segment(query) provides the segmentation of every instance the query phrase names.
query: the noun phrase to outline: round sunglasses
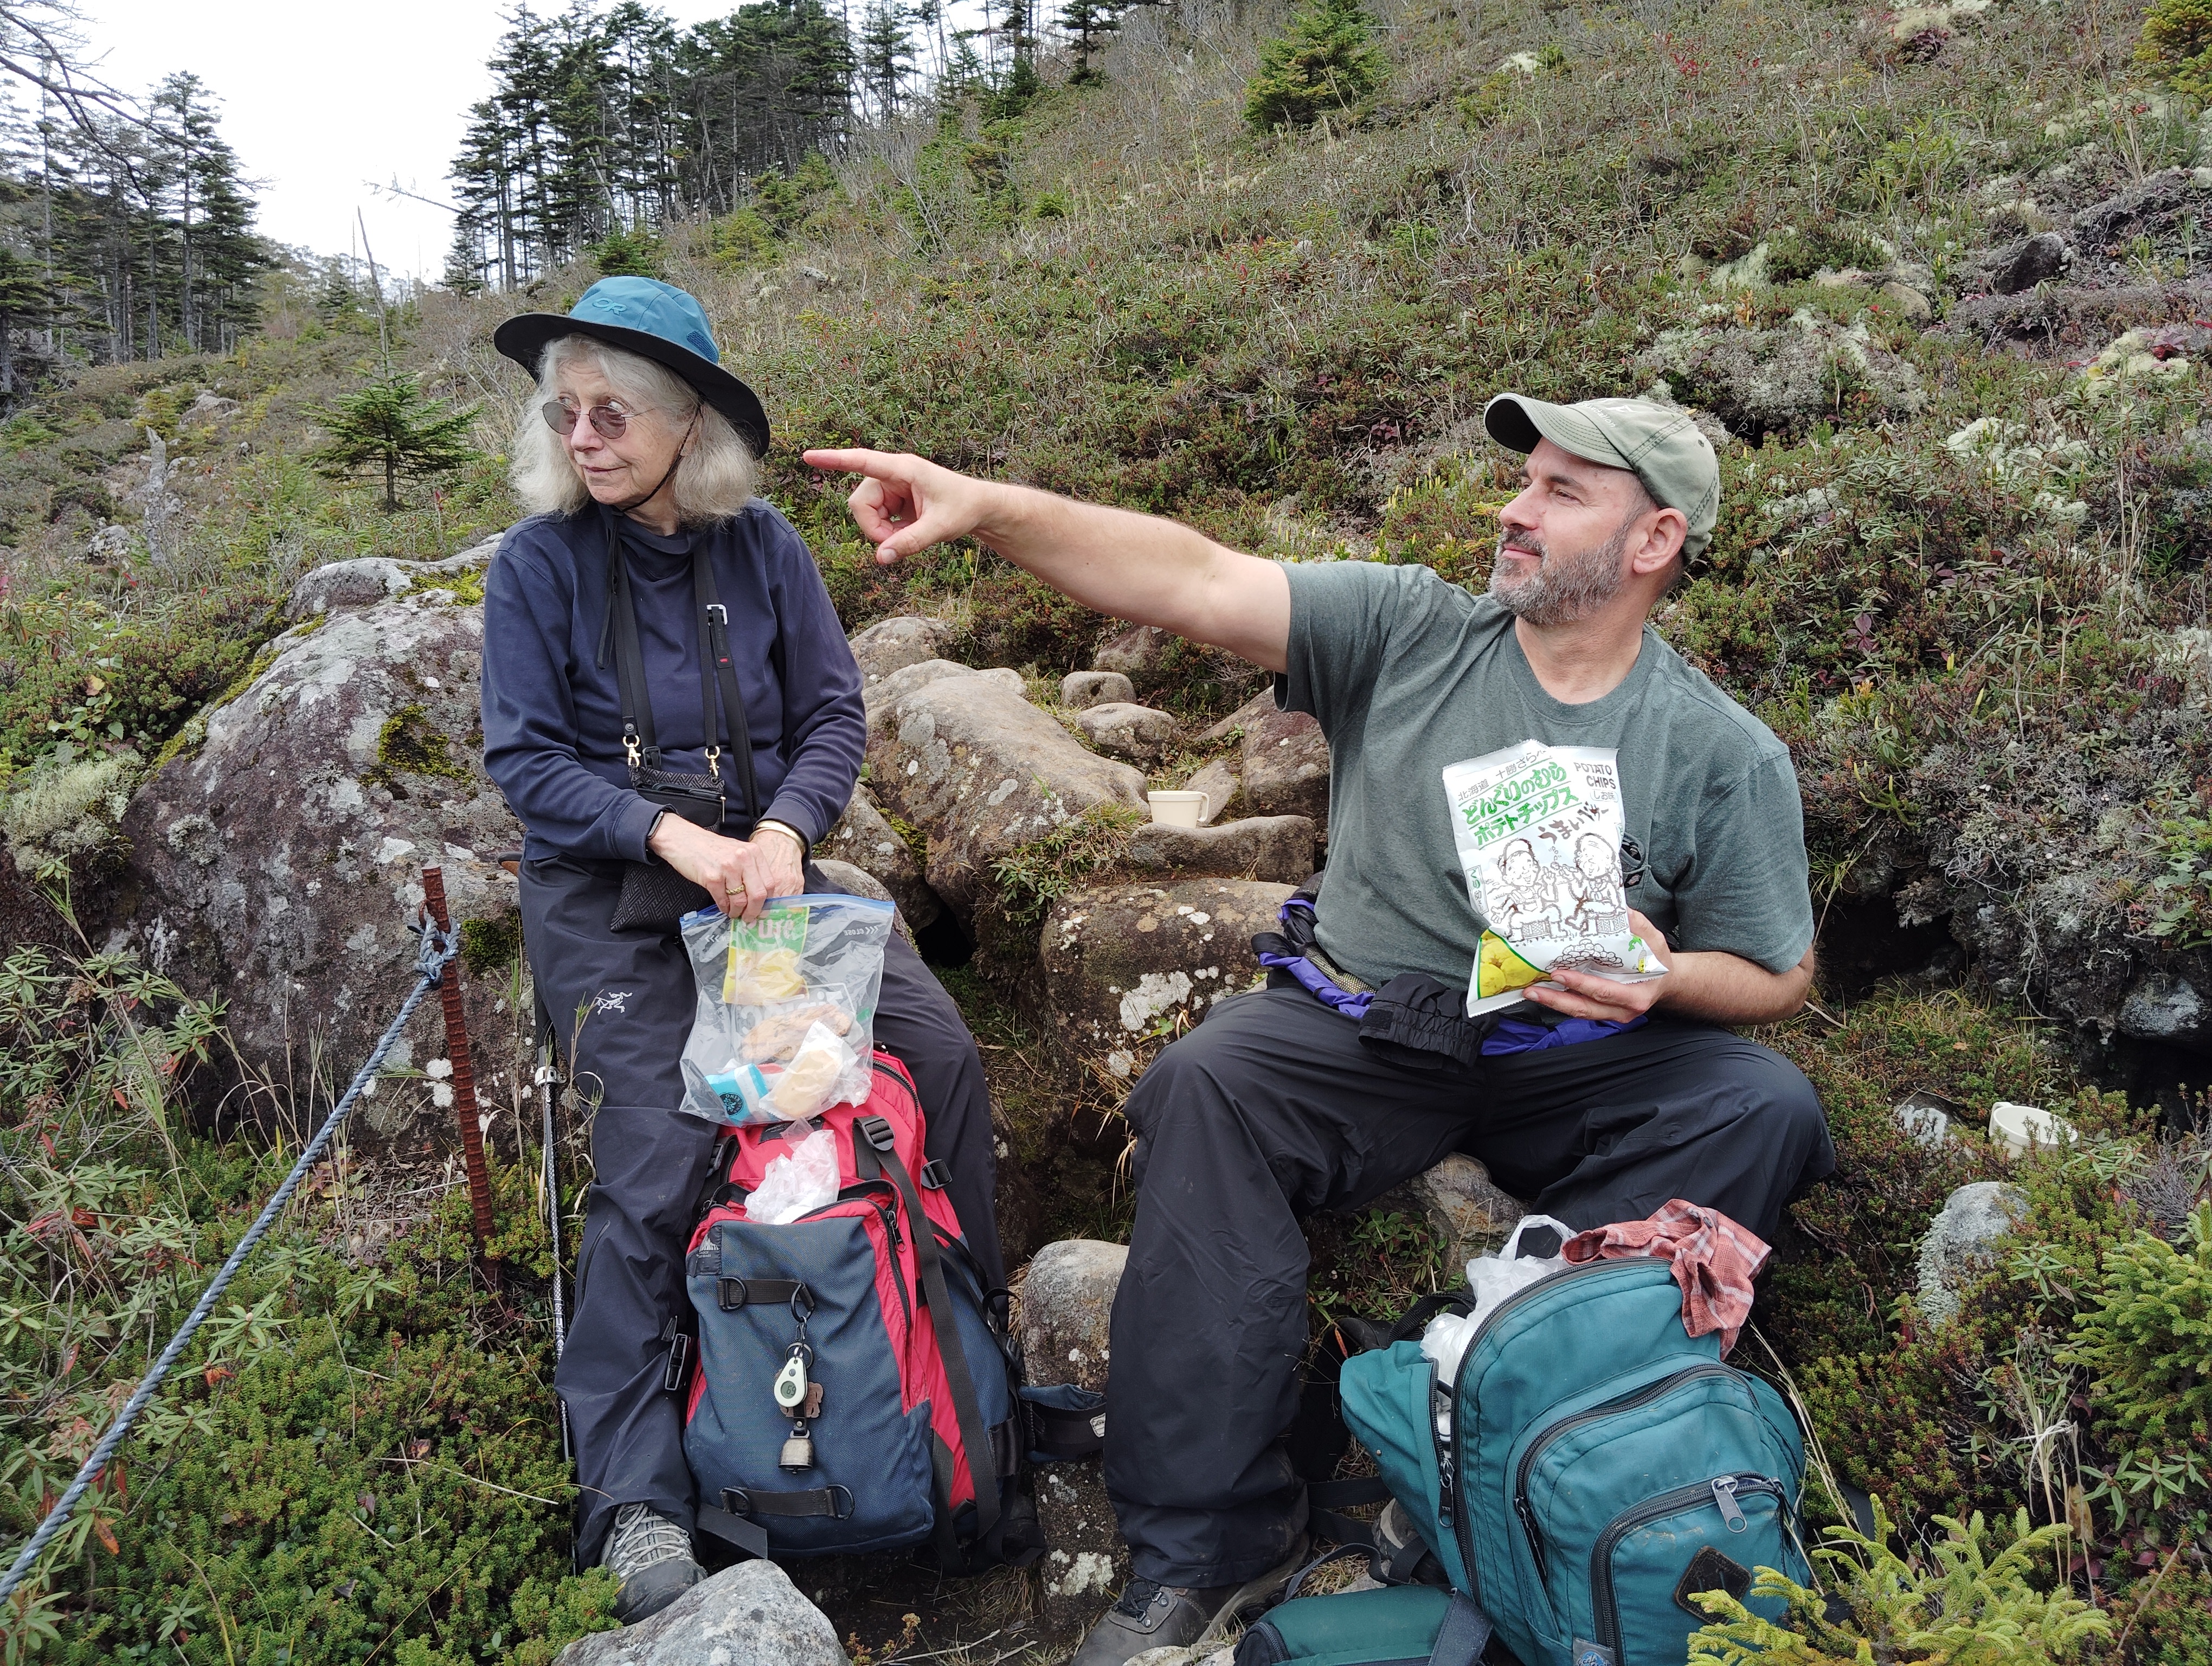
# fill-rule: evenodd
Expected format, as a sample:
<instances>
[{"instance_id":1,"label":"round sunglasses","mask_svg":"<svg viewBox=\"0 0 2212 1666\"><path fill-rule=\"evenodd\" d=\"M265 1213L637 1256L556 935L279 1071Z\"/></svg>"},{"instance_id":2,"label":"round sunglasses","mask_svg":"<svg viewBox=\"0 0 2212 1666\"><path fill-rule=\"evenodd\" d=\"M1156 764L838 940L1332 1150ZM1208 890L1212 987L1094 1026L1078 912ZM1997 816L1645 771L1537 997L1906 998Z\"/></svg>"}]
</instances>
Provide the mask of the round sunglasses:
<instances>
[{"instance_id":1,"label":"round sunglasses","mask_svg":"<svg viewBox=\"0 0 2212 1666\"><path fill-rule=\"evenodd\" d=\"M619 439L625 432L634 415L616 404L602 403L583 410L559 398L546 402L541 408L541 414L550 428L564 437L572 434L580 416L587 418L592 429L605 439Z\"/></svg>"}]
</instances>

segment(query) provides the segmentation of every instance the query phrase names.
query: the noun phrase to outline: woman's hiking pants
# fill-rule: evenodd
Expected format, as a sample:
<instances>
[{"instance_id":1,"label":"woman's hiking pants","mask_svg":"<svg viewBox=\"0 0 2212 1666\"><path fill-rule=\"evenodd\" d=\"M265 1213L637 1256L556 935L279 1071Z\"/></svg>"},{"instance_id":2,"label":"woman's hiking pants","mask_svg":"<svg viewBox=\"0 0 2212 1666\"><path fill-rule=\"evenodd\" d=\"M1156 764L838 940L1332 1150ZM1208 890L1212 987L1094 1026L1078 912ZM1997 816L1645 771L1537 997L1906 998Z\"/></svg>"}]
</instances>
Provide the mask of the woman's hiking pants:
<instances>
[{"instance_id":1,"label":"woman's hiking pants","mask_svg":"<svg viewBox=\"0 0 2212 1666\"><path fill-rule=\"evenodd\" d=\"M524 937L532 971L580 1097L600 1099L591 1128L594 1177L580 1249L570 1328L554 1383L568 1417L580 1492L579 1565L596 1563L617 1506L641 1501L692 1529L696 1491L682 1447L682 1397L662 1388L668 1345L662 1328L687 1302L682 1265L717 1128L673 1110L684 1093L678 1064L696 1006L695 976L680 936L610 929L623 865L554 858L525 862L520 877ZM988 1281L1004 1283L994 1207L995 1158L986 1082L973 1041L950 996L896 932L887 944L874 1040L908 1066L927 1119L927 1152L951 1170L946 1190ZM810 867L809 891L833 889Z\"/></svg>"},{"instance_id":2,"label":"woman's hiking pants","mask_svg":"<svg viewBox=\"0 0 2212 1666\"><path fill-rule=\"evenodd\" d=\"M1784 1057L1720 1027L1656 1018L1638 1030L1595 1041L1424 1071L1384 1061L1358 1040L1358 1027L1291 987L1227 1000L1151 1064L1128 1100L1138 1198L1129 1255L1113 1310L1104 1478L1138 1576L1167 1585L1209 1587L1245 1582L1280 1564L1305 1524L1304 1493L1280 1438L1297 1411L1297 1368L1308 1345L1308 1249L1299 1221L1315 1210L1354 1210L1458 1150L1484 1161L1498 1186L1579 1229L1648 1217L1674 1197L1718 1209L1771 1242L1786 1202L1836 1166L1830 1136L1811 1084Z\"/></svg>"}]
</instances>

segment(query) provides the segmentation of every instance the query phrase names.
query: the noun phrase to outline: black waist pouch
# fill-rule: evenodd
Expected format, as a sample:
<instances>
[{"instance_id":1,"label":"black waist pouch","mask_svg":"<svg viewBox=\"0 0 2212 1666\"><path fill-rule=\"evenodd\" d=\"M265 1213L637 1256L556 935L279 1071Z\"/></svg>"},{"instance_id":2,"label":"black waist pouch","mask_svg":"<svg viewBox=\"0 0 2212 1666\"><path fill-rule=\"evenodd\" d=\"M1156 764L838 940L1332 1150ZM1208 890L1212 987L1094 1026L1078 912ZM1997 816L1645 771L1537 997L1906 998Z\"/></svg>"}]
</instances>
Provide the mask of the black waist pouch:
<instances>
[{"instance_id":1,"label":"black waist pouch","mask_svg":"<svg viewBox=\"0 0 2212 1666\"><path fill-rule=\"evenodd\" d=\"M1464 988L1446 987L1427 974L1405 973L1390 979L1375 995L1359 1025L1359 1040L1377 1055L1402 1067L1425 1071L1471 1070L1480 1060L1481 1043L1496 1022L1491 1016L1468 1017Z\"/></svg>"}]
</instances>

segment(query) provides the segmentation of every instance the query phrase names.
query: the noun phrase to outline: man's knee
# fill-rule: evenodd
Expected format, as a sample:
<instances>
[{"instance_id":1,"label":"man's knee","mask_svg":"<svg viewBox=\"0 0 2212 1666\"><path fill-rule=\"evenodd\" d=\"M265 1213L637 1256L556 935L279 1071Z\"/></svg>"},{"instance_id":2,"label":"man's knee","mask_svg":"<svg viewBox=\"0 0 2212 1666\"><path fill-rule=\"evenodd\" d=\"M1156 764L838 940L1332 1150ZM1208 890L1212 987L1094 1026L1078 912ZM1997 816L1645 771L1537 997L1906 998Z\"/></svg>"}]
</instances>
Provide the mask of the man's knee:
<instances>
[{"instance_id":1,"label":"man's knee","mask_svg":"<svg viewBox=\"0 0 2212 1666\"><path fill-rule=\"evenodd\" d=\"M1813 1084L1794 1063L1769 1048L1753 1046L1756 1063L1746 1072L1753 1091L1753 1108L1762 1135L1778 1144L1808 1150L1827 1139L1825 1113Z\"/></svg>"}]
</instances>

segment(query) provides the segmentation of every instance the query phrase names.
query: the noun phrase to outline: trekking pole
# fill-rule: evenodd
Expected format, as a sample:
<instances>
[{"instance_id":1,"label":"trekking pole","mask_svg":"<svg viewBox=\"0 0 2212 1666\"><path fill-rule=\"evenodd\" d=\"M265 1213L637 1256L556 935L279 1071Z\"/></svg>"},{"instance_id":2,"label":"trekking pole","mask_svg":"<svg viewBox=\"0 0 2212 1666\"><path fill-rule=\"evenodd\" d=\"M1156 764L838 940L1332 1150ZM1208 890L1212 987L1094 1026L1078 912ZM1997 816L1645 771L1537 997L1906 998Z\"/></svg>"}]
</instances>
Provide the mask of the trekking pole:
<instances>
[{"instance_id":1,"label":"trekking pole","mask_svg":"<svg viewBox=\"0 0 2212 1666\"><path fill-rule=\"evenodd\" d=\"M441 998L455 1107L462 1137L474 1233L480 1255L484 1254L494 1231L490 1194L460 981L457 976L441 983ZM441 866L428 866L422 870L425 905L441 934L452 932ZM499 1281L497 1263L487 1258L485 1265L488 1280L495 1286Z\"/></svg>"},{"instance_id":2,"label":"trekking pole","mask_svg":"<svg viewBox=\"0 0 2212 1666\"><path fill-rule=\"evenodd\" d=\"M457 950L457 939L443 926L426 925L416 961L417 982L336 1105L228 1257L61 1497L0 1578L0 1602L3 1602L25 1581L40 1554L65 1525L76 1505L111 1461L140 1413L149 1404L228 1286L327 1146L383 1061L429 988L441 982Z\"/></svg>"},{"instance_id":3,"label":"trekking pole","mask_svg":"<svg viewBox=\"0 0 2212 1666\"><path fill-rule=\"evenodd\" d=\"M536 1003L536 1066L534 1079L540 1097L543 1122L543 1177L552 1250L551 1297L556 1366L565 1350L565 1317L562 1283L561 1207L555 1143L555 1089L560 1078L550 1026L542 1000ZM562 1431L564 1462L574 1459L567 1408L556 1396Z\"/></svg>"}]
</instances>

